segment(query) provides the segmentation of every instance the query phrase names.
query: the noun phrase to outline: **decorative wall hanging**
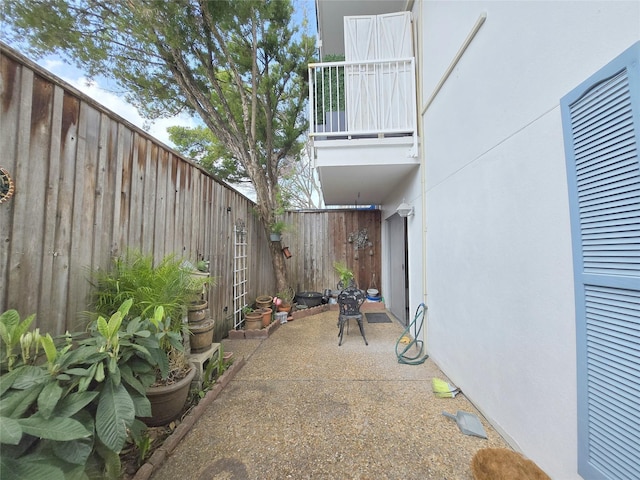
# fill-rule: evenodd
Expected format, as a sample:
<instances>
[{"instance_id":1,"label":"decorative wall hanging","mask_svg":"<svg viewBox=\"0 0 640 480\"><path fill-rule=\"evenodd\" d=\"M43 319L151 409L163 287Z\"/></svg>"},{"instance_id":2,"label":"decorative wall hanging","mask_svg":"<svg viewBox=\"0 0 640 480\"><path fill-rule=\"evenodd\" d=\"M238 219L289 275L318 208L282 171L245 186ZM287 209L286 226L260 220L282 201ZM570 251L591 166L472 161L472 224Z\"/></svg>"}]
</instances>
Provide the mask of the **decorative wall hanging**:
<instances>
[{"instance_id":1,"label":"decorative wall hanging","mask_svg":"<svg viewBox=\"0 0 640 480\"><path fill-rule=\"evenodd\" d=\"M1 167L0 168L0 204L4 203L4 202L9 200L13 195L15 191L15 185L7 170Z\"/></svg>"},{"instance_id":2,"label":"decorative wall hanging","mask_svg":"<svg viewBox=\"0 0 640 480\"><path fill-rule=\"evenodd\" d=\"M365 248L367 246L372 246L371 242L369 242L368 231L365 227L356 232L350 233L348 237L348 242L353 244L354 249L357 250Z\"/></svg>"}]
</instances>

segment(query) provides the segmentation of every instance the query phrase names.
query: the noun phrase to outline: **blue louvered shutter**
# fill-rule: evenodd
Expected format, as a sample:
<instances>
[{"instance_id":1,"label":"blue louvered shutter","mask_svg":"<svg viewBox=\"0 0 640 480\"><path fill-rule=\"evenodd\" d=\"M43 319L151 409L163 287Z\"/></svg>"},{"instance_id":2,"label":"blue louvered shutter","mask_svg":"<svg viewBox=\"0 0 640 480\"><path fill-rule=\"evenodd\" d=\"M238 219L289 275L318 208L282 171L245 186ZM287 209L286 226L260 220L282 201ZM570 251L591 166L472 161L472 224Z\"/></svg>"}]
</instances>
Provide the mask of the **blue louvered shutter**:
<instances>
[{"instance_id":1,"label":"blue louvered shutter","mask_svg":"<svg viewBox=\"0 0 640 480\"><path fill-rule=\"evenodd\" d=\"M640 140L640 41L563 98L561 104L565 143L572 227L576 303L578 403L578 472L586 479L640 479L640 165L638 155Z\"/></svg>"}]
</instances>

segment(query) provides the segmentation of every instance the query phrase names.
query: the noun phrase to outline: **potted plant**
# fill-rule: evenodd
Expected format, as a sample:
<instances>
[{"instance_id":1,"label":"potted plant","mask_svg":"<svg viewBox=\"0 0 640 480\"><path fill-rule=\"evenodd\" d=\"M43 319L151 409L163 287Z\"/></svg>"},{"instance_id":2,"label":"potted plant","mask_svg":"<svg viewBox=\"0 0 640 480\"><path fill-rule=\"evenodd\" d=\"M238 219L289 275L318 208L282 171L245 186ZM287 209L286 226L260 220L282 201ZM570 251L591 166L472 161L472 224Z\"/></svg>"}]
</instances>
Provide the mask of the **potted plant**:
<instances>
[{"instance_id":1,"label":"potted plant","mask_svg":"<svg viewBox=\"0 0 640 480\"><path fill-rule=\"evenodd\" d=\"M346 130L345 107L345 83L344 81L345 69L344 65L340 66L325 67L322 71L322 77L319 81L318 90L318 102L314 107L316 111L316 127L318 132L337 132ZM336 62L343 62L345 59L344 55L336 54L328 54L323 56L322 63Z\"/></svg>"},{"instance_id":2,"label":"potted plant","mask_svg":"<svg viewBox=\"0 0 640 480\"><path fill-rule=\"evenodd\" d=\"M293 299L295 295L293 289L289 287L283 291L278 292L274 298L274 303L276 306L278 312L285 312L289 313L291 311Z\"/></svg>"},{"instance_id":3,"label":"potted plant","mask_svg":"<svg viewBox=\"0 0 640 480\"><path fill-rule=\"evenodd\" d=\"M129 251L124 255L114 260L113 268L107 272L98 271L93 273L93 283L96 288L94 299L95 308L97 313L104 316L111 315L117 308L119 300L132 299L132 305L128 317L124 320L125 324L132 318L151 318L158 329L157 333L163 355L158 360L155 383L147 389L147 396L151 403L152 416L143 418L147 425L155 426L167 423L177 416L186 402L190 382L195 374L195 370L186 357L183 340L189 333L188 325L183 320L187 311L187 306L193 298L194 292L201 291L209 280L205 276L194 277L179 259L173 255L165 256L158 265L154 265L153 257L136 251Z\"/></svg>"},{"instance_id":4,"label":"potted plant","mask_svg":"<svg viewBox=\"0 0 640 480\"><path fill-rule=\"evenodd\" d=\"M270 240L273 242L277 242L281 240L281 234L288 230L288 224L282 220L277 220L271 224L270 229L271 233L270 234Z\"/></svg>"},{"instance_id":5,"label":"potted plant","mask_svg":"<svg viewBox=\"0 0 640 480\"><path fill-rule=\"evenodd\" d=\"M262 328L262 319L263 315L262 312L257 311L252 308L246 305L242 310L245 318L245 330L256 330Z\"/></svg>"},{"instance_id":6,"label":"potted plant","mask_svg":"<svg viewBox=\"0 0 640 480\"><path fill-rule=\"evenodd\" d=\"M0 394L3 417L1 443L3 468L15 478L105 478L116 479L120 477L120 453L132 431L141 429L141 422L135 418L151 415L151 406L144 391L155 379L155 370L162 361L163 353L154 319L128 318L133 301L127 299L108 319L99 315L88 331L70 334L58 340L29 328L34 316L21 320L15 309L0 314L0 341L5 358L0 358L0 377L3 387Z\"/></svg>"},{"instance_id":7,"label":"potted plant","mask_svg":"<svg viewBox=\"0 0 640 480\"><path fill-rule=\"evenodd\" d=\"M338 273L339 279L337 286L340 291L350 286L356 286L354 278L354 274L352 270L348 268L344 262L339 262L335 261L333 265L335 271Z\"/></svg>"}]
</instances>

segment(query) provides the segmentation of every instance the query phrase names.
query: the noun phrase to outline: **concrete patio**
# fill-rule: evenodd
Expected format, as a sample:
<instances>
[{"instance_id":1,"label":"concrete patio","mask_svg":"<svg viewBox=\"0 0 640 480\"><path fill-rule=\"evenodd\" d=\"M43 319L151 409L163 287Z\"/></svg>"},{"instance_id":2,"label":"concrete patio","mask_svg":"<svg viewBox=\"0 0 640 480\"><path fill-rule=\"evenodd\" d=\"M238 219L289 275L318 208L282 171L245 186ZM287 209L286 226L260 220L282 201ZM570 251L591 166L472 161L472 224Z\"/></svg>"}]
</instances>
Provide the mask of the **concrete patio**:
<instances>
[{"instance_id":1,"label":"concrete patio","mask_svg":"<svg viewBox=\"0 0 640 480\"><path fill-rule=\"evenodd\" d=\"M436 399L431 390L431 377L446 378L431 360L417 366L398 364L394 346L404 329L391 315L392 323L364 323L369 346L365 345L353 320L342 346L338 347L337 311L329 311L283 324L266 339L223 340L225 351L233 351L236 359L246 359L245 365L207 408L191 430L152 475L153 480L198 479L404 479L472 479L470 461L477 450L487 447L508 447L498 433L481 417L488 439L463 435L454 422L440 414L444 410L455 413L458 409L479 414L462 393L453 399Z\"/></svg>"}]
</instances>

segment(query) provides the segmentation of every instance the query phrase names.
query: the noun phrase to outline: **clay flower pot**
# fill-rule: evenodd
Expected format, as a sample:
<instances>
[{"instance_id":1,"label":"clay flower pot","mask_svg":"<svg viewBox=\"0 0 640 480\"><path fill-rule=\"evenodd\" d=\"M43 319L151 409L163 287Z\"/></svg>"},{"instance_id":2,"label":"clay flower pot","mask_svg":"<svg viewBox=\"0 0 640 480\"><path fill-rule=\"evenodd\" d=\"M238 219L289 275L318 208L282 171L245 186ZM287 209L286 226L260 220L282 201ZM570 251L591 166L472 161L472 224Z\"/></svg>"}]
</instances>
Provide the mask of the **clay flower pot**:
<instances>
[{"instance_id":1,"label":"clay flower pot","mask_svg":"<svg viewBox=\"0 0 640 480\"><path fill-rule=\"evenodd\" d=\"M258 311L262 313L262 327L268 327L271 322L272 308L262 308Z\"/></svg>"},{"instance_id":2,"label":"clay flower pot","mask_svg":"<svg viewBox=\"0 0 640 480\"><path fill-rule=\"evenodd\" d=\"M157 426L166 425L177 417L181 412L186 403L191 383L197 371L192 363L191 368L186 376L177 382L169 385L147 387L146 394L151 404L152 416L140 419L148 426Z\"/></svg>"},{"instance_id":3,"label":"clay flower pot","mask_svg":"<svg viewBox=\"0 0 640 480\"><path fill-rule=\"evenodd\" d=\"M280 312L285 312L289 313L291 310L291 304L286 303L282 303L277 307L277 311Z\"/></svg>"},{"instance_id":4,"label":"clay flower pot","mask_svg":"<svg viewBox=\"0 0 640 480\"><path fill-rule=\"evenodd\" d=\"M245 314L245 330L256 330L262 328L262 320L263 316L262 312L258 311L253 311L253 312Z\"/></svg>"},{"instance_id":5,"label":"clay flower pot","mask_svg":"<svg viewBox=\"0 0 640 480\"><path fill-rule=\"evenodd\" d=\"M273 298L271 296L265 295L261 295L256 298L256 305L257 309L265 308L269 308L271 307Z\"/></svg>"}]
</instances>

